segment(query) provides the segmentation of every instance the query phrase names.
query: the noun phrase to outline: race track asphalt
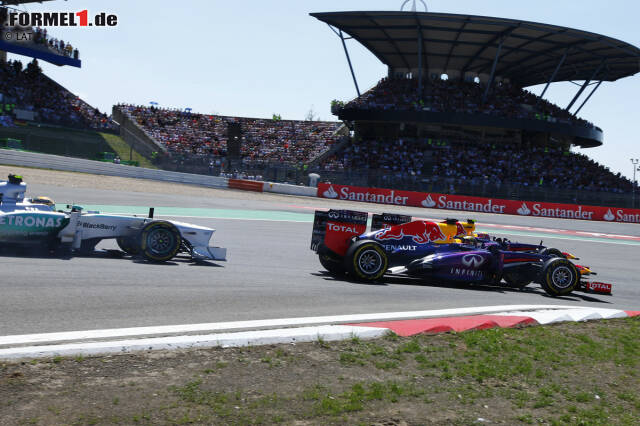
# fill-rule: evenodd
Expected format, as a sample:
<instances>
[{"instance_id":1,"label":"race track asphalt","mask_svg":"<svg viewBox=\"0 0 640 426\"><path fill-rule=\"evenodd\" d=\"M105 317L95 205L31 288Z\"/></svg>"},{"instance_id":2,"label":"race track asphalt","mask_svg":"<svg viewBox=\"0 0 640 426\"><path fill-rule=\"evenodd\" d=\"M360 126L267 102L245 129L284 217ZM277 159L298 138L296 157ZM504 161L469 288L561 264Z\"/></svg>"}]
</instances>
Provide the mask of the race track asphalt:
<instances>
[{"instance_id":1,"label":"race track asphalt","mask_svg":"<svg viewBox=\"0 0 640 426\"><path fill-rule=\"evenodd\" d=\"M544 244L579 254L583 262L599 273L597 280L614 283L613 296L577 294L562 298L549 298L536 284L523 291L496 288L421 284L413 280L396 278L374 285L337 280L323 273L316 256L309 248L313 208L350 208L374 212L391 211L436 218L450 217L475 218L480 222L503 225L525 225L546 228L640 236L640 225L490 215L395 207L309 198L221 191L210 197L64 187L42 184L30 184L29 194L50 195L60 203L73 201L82 205L121 206L187 207L200 210L197 217L175 219L217 228L216 243L228 249L229 261L196 266L183 258L166 264L150 264L125 258L115 258L99 253L92 257L76 257L69 260L0 254L0 335L128 327L184 324L310 316L407 311L447 308L515 304L559 304L640 310L640 243L629 243L618 239L591 241L578 237L559 238L544 234ZM497 228L490 232L526 242L539 243L540 236L515 236ZM116 248L113 242L104 242L98 248Z\"/></svg>"}]
</instances>

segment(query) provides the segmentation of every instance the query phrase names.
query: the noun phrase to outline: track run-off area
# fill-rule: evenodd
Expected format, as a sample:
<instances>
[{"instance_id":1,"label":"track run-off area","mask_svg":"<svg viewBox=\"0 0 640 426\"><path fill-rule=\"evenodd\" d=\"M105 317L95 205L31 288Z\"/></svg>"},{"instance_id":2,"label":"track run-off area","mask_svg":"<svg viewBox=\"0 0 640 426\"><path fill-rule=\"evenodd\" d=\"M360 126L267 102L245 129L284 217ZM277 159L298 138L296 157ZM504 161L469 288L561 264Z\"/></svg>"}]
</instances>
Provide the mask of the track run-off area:
<instances>
[{"instance_id":1,"label":"track run-off area","mask_svg":"<svg viewBox=\"0 0 640 426\"><path fill-rule=\"evenodd\" d=\"M6 251L0 256L0 335L6 335L133 327L142 327L285 318L415 311L497 305L550 304L635 310L640 309L640 282L638 278L640 253L640 225L446 211L214 189L120 178L18 168L9 169L23 175L28 185L27 196L48 195L61 206L69 202L106 213L146 214L149 207L155 207L155 217L182 221L216 228L215 243L228 249L228 261L195 264L182 257L165 264L151 264L126 257L118 258L101 251L90 257L59 258L18 256ZM338 280L324 273L315 254L309 249L314 209L354 209L373 213L392 212L432 219L456 218L477 220L479 231L523 242L544 244L578 255L580 264L590 266L598 275L595 280L613 283L613 296L578 293L562 298L550 298L535 283L522 291L501 288L459 285L425 285L412 279L390 278L379 284L367 284ZM98 249L116 249L114 241L100 243ZM1 174L10 168L0 166Z\"/></svg>"}]
</instances>

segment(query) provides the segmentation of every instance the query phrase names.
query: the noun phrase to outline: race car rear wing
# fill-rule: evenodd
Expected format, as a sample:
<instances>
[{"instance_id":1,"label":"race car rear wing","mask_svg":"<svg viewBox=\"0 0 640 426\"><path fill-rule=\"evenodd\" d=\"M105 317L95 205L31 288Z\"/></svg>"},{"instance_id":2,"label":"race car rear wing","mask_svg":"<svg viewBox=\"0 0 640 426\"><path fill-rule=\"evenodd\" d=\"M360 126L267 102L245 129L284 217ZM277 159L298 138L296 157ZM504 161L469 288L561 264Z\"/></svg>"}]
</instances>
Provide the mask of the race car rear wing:
<instances>
[{"instance_id":1,"label":"race car rear wing","mask_svg":"<svg viewBox=\"0 0 640 426\"><path fill-rule=\"evenodd\" d=\"M410 222L413 220L412 216L386 213L380 214L373 214L372 219L371 231L387 228L392 227L390 226L398 225Z\"/></svg>"},{"instance_id":2,"label":"race car rear wing","mask_svg":"<svg viewBox=\"0 0 640 426\"><path fill-rule=\"evenodd\" d=\"M315 213L311 244L311 249L317 252L321 244L338 254L345 255L349 241L352 237L360 235L366 232L367 225L368 213L348 210L332 210L327 211L316 211Z\"/></svg>"}]
</instances>

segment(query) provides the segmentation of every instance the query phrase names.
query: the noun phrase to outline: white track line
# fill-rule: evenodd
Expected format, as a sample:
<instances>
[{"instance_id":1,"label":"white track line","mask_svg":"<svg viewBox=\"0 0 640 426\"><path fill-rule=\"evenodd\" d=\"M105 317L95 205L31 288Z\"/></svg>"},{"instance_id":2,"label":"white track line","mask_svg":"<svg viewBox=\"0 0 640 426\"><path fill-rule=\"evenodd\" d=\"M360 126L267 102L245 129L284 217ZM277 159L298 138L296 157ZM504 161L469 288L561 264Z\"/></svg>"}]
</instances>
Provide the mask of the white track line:
<instances>
[{"instance_id":1,"label":"white track line","mask_svg":"<svg viewBox=\"0 0 640 426\"><path fill-rule=\"evenodd\" d=\"M368 322L422 318L430 318L452 316L484 314L511 311L529 311L545 309L573 309L579 306L543 305L500 305L496 306L459 308L448 309L404 312L362 314L260 320L163 326L77 331L4 336L0 337L0 346L19 345L59 342L68 342L84 340L92 340L122 337L170 335L178 334L249 329L253 330L258 329L330 324Z\"/></svg>"}]
</instances>

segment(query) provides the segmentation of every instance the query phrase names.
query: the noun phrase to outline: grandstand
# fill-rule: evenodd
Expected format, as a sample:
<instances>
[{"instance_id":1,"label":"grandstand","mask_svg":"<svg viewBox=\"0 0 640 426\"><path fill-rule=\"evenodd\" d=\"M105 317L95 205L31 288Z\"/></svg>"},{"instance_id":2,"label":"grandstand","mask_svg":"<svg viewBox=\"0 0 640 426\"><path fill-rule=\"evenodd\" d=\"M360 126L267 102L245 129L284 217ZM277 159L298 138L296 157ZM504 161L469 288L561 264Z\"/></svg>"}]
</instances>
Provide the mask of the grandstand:
<instances>
[{"instance_id":1,"label":"grandstand","mask_svg":"<svg viewBox=\"0 0 640 426\"><path fill-rule=\"evenodd\" d=\"M0 38L0 140L11 140L11 146L33 151L92 159L119 156L134 163L150 164L118 136L119 126L106 113L102 113L43 73L38 60L44 61L60 66L81 67L78 50L67 41L59 40L45 28L19 27L2 26ZM27 0L0 0L0 22L4 24L9 13L20 12L18 8L25 4L36 2ZM7 61L7 52L29 58L25 66L20 59ZM15 34L29 34L26 40L16 41Z\"/></svg>"},{"instance_id":2,"label":"grandstand","mask_svg":"<svg viewBox=\"0 0 640 426\"><path fill-rule=\"evenodd\" d=\"M603 145L603 131L596 125L578 117L578 113L604 81L611 82L640 72L640 49L616 39L566 27L503 18L410 11L412 12L347 12L311 13L313 17L329 25L340 38L350 65L345 39L355 39L388 67L388 74L367 92L361 93L351 66L351 70L358 97L346 102L334 101L331 110L355 132L352 141L319 163L318 171L324 179L337 183L544 201L593 203L624 206L630 204L631 182L584 156L570 151L573 146L587 148ZM575 96L565 108L543 99L550 84L562 81L581 82ZM545 85L540 97L528 91L526 86Z\"/></svg>"},{"instance_id":3,"label":"grandstand","mask_svg":"<svg viewBox=\"0 0 640 426\"><path fill-rule=\"evenodd\" d=\"M123 116L135 122L158 147L158 151L164 151L163 158L156 158L156 163L168 169L201 173L241 172L278 179L277 170L282 170L280 179L297 182L302 177L288 172L305 171L313 160L323 155L344 138L344 127L338 122L284 120L275 116L271 119L236 117L194 113L182 110L120 104L114 107L114 116Z\"/></svg>"}]
</instances>

